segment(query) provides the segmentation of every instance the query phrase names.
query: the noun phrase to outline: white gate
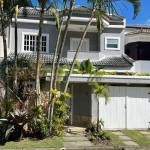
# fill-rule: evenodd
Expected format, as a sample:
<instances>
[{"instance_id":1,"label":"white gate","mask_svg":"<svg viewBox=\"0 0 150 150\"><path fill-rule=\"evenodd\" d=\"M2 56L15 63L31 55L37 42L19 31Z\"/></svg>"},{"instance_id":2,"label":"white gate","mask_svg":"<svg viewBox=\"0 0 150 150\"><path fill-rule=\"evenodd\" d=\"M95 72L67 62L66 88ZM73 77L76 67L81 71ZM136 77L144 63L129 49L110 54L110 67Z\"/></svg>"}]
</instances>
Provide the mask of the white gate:
<instances>
[{"instance_id":1,"label":"white gate","mask_svg":"<svg viewBox=\"0 0 150 150\"><path fill-rule=\"evenodd\" d=\"M104 97L100 97L100 114L99 112L100 120L101 118L104 122L104 128L107 129L121 129L125 128L132 129L138 129L147 128L149 127L150 115L150 95L147 93L150 93L150 88L142 87L129 87L117 86L113 86L111 87L110 88L110 103L109 101L107 105L105 105L105 101Z\"/></svg>"}]
</instances>

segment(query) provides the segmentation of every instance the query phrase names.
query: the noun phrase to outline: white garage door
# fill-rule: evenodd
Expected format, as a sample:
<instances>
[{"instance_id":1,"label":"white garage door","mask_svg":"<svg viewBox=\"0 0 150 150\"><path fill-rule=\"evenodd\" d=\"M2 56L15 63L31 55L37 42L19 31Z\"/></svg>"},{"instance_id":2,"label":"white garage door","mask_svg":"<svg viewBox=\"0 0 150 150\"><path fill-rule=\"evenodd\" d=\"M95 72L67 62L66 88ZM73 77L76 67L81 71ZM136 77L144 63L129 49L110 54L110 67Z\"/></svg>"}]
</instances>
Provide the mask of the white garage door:
<instances>
[{"instance_id":1,"label":"white garage door","mask_svg":"<svg viewBox=\"0 0 150 150\"><path fill-rule=\"evenodd\" d=\"M101 117L99 118L104 120L104 128L107 129L121 129L125 128L132 129L136 128L137 129L147 128L149 127L150 115L150 95L147 93L150 93L150 88L140 87L129 87L117 86L114 86L110 87L110 89L111 93L110 94L110 101L106 106L104 97L101 97L100 100L100 113L99 116Z\"/></svg>"}]
</instances>

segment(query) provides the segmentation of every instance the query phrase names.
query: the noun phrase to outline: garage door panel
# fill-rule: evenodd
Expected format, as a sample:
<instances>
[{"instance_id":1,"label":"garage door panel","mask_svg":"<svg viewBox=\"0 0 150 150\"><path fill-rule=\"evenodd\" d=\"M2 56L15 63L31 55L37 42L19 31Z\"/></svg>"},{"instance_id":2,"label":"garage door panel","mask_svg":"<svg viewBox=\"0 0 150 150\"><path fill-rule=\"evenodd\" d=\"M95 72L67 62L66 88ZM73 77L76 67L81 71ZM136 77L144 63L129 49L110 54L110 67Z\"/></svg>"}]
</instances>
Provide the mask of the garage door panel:
<instances>
[{"instance_id":1,"label":"garage door panel","mask_svg":"<svg viewBox=\"0 0 150 150\"><path fill-rule=\"evenodd\" d=\"M127 90L127 127L128 129L132 129L137 128L137 129L142 128L148 128L149 123L148 123L150 120L150 105L148 91L149 93L149 88L139 87L133 87L135 88L128 87Z\"/></svg>"},{"instance_id":2,"label":"garage door panel","mask_svg":"<svg viewBox=\"0 0 150 150\"><path fill-rule=\"evenodd\" d=\"M125 128L125 107L124 109L125 103L125 87L120 87L112 86L114 87L110 87L110 92L111 92L109 96L110 96L110 103L109 101L107 105L105 105L105 100L103 96L100 97L100 115L99 113L100 119L103 119L104 123L104 128L109 129L114 129Z\"/></svg>"}]
</instances>

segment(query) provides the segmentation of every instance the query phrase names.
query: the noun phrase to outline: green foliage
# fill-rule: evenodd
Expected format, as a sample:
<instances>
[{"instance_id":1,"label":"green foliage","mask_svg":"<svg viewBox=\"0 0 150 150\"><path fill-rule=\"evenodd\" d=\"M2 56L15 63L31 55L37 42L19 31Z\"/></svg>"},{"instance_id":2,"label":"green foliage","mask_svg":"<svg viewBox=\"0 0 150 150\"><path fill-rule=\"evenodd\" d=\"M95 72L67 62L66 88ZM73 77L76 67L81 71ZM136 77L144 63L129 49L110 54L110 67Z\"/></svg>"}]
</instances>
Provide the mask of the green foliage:
<instances>
[{"instance_id":1,"label":"green foliage","mask_svg":"<svg viewBox=\"0 0 150 150\"><path fill-rule=\"evenodd\" d=\"M136 74L139 76L150 76L150 73L144 72Z\"/></svg>"},{"instance_id":2,"label":"green foliage","mask_svg":"<svg viewBox=\"0 0 150 150\"><path fill-rule=\"evenodd\" d=\"M57 89L51 89L50 92L54 95L56 95L58 91Z\"/></svg>"},{"instance_id":3,"label":"green foliage","mask_svg":"<svg viewBox=\"0 0 150 150\"><path fill-rule=\"evenodd\" d=\"M136 74L135 72L130 72L126 71L125 74L126 75L131 75L132 76Z\"/></svg>"},{"instance_id":4,"label":"green foliage","mask_svg":"<svg viewBox=\"0 0 150 150\"><path fill-rule=\"evenodd\" d=\"M92 123L90 124L89 124L87 128L85 130L86 132L95 133L97 131L96 128L96 124Z\"/></svg>"},{"instance_id":5,"label":"green foliage","mask_svg":"<svg viewBox=\"0 0 150 150\"><path fill-rule=\"evenodd\" d=\"M2 131L1 140L7 140L12 132L15 136L14 137L15 139L19 139L21 137L21 133L23 128L26 123L30 122L32 118L31 116L25 108L24 103L21 101L19 101L15 106L15 110L13 112L9 112L8 116L4 118L2 118L1 117L0 122L2 126Z\"/></svg>"},{"instance_id":6,"label":"green foliage","mask_svg":"<svg viewBox=\"0 0 150 150\"><path fill-rule=\"evenodd\" d=\"M103 95L105 99L105 103L107 103L109 100L109 95L110 91L109 86L105 84L106 85L98 85L100 84L96 82L92 82L88 84L94 87L93 90L93 94L94 94L96 99L99 100L100 95Z\"/></svg>"},{"instance_id":7,"label":"green foliage","mask_svg":"<svg viewBox=\"0 0 150 150\"><path fill-rule=\"evenodd\" d=\"M87 60L83 60L80 64L80 62L76 60L75 69L78 69L73 71L75 72L73 73L84 74L90 74L94 71L95 67L93 65L90 61L89 59Z\"/></svg>"},{"instance_id":8,"label":"green foliage","mask_svg":"<svg viewBox=\"0 0 150 150\"><path fill-rule=\"evenodd\" d=\"M53 135L55 135L62 136L63 134L63 128L67 119L68 119L69 115L69 107L66 103L66 100L71 97L71 95L67 93L60 93L60 95L56 97L55 96L54 102L55 108L54 106L54 111L53 120L52 129Z\"/></svg>"},{"instance_id":9,"label":"green foliage","mask_svg":"<svg viewBox=\"0 0 150 150\"><path fill-rule=\"evenodd\" d=\"M4 109L6 110L6 107L8 111L12 110L14 105L14 100L12 99L7 100L9 101L5 101L1 102L0 106Z\"/></svg>"},{"instance_id":10,"label":"green foliage","mask_svg":"<svg viewBox=\"0 0 150 150\"><path fill-rule=\"evenodd\" d=\"M95 143L96 142L98 142L102 140L111 140L109 136L110 135L107 135L105 131L102 131L101 127L99 132L97 132L97 125L93 123L92 123L90 124L89 124L85 131L86 131L87 134L86 134L89 140ZM101 118L100 122L102 122L99 124L104 125L104 123Z\"/></svg>"},{"instance_id":11,"label":"green foliage","mask_svg":"<svg viewBox=\"0 0 150 150\"><path fill-rule=\"evenodd\" d=\"M30 127L33 132L33 133L37 135L37 138L43 138L49 134L49 130L48 130L49 128L48 127L49 123L46 116L43 112L43 109L41 105L35 105L37 106L33 106L31 109L31 113L33 116L33 118L30 124Z\"/></svg>"},{"instance_id":12,"label":"green foliage","mask_svg":"<svg viewBox=\"0 0 150 150\"><path fill-rule=\"evenodd\" d=\"M31 112L34 117L37 117L43 113L43 111L41 105L36 105L31 108Z\"/></svg>"}]
</instances>

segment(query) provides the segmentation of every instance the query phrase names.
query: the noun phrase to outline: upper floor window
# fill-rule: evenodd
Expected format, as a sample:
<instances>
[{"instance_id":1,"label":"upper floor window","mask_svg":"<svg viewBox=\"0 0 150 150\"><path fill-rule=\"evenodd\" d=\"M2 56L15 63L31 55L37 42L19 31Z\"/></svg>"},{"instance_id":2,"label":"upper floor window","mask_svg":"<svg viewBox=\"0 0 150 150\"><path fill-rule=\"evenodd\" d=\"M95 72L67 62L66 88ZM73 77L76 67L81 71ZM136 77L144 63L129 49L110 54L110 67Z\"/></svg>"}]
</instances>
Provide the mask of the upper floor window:
<instances>
[{"instance_id":1,"label":"upper floor window","mask_svg":"<svg viewBox=\"0 0 150 150\"><path fill-rule=\"evenodd\" d=\"M37 51L38 41L38 37L37 33L22 33L22 51L27 52L35 52ZM42 34L41 48L41 52L48 52L49 44L48 46L49 42L48 44L49 39L49 35L47 34Z\"/></svg>"},{"instance_id":2,"label":"upper floor window","mask_svg":"<svg viewBox=\"0 0 150 150\"><path fill-rule=\"evenodd\" d=\"M70 41L70 50L75 51L77 50L79 44L81 39L79 38L71 38ZM89 39L86 39L86 37L83 41L82 45L80 49L80 51L89 51Z\"/></svg>"},{"instance_id":3,"label":"upper floor window","mask_svg":"<svg viewBox=\"0 0 150 150\"><path fill-rule=\"evenodd\" d=\"M111 50L120 50L120 38L118 37L105 37L105 49L108 50L106 49Z\"/></svg>"}]
</instances>

